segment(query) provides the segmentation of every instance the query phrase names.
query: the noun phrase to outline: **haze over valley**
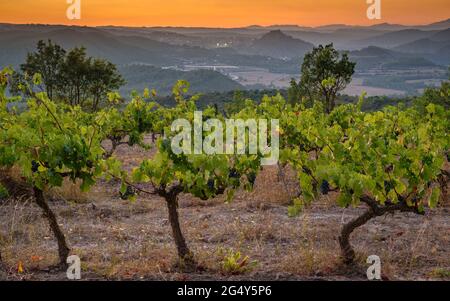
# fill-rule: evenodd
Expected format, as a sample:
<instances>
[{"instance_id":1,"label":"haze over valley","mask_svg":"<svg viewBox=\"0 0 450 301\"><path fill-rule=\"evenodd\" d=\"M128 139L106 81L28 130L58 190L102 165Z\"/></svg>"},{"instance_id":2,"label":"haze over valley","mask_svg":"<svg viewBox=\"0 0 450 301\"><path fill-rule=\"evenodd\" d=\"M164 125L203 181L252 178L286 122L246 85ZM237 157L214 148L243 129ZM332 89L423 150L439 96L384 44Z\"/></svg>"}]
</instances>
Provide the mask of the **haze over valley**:
<instances>
[{"instance_id":1,"label":"haze over valley","mask_svg":"<svg viewBox=\"0 0 450 301\"><path fill-rule=\"evenodd\" d=\"M172 86L176 80L182 78L191 82L193 92L221 92L250 89L283 89L288 87L292 78L298 80L303 56L317 45L333 43L338 50L348 52L351 60L357 62L356 71L352 82L343 93L357 96L364 90L370 95L413 95L421 92L425 87L438 85L447 78L447 70L450 63L450 19L444 21L422 26L410 26L386 24L367 26L332 25L316 27L304 27L293 25L253 26L229 29L217 28L161 27L121 27L117 26L87 27L56 25L30 25L0 24L0 67L11 66L17 69L25 58L27 53L35 50L36 43L40 40L51 40L67 49L82 46L86 47L88 55L105 58L117 65L127 82L120 92L127 93L134 89L154 88L162 95L170 94Z\"/></svg>"}]
</instances>

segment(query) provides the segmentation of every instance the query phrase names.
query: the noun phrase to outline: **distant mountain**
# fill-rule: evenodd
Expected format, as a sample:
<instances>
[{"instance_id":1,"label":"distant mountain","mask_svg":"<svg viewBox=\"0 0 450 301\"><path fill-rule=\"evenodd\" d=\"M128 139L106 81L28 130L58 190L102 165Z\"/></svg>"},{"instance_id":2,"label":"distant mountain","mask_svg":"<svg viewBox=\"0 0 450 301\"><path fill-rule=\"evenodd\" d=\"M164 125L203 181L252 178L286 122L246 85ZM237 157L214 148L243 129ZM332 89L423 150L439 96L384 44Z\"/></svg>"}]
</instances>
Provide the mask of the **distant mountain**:
<instances>
[{"instance_id":1,"label":"distant mountain","mask_svg":"<svg viewBox=\"0 0 450 301\"><path fill-rule=\"evenodd\" d=\"M129 65L118 68L120 72L128 83L120 90L124 96L129 94L132 90L141 91L146 88L155 89L159 95L170 95L173 87L177 80L187 80L190 84L190 92L195 93L222 92L246 89L241 85L219 72L208 70L182 71L170 69L164 69L152 66L142 65Z\"/></svg>"},{"instance_id":2,"label":"distant mountain","mask_svg":"<svg viewBox=\"0 0 450 301\"><path fill-rule=\"evenodd\" d=\"M373 57L394 58L398 56L398 53L394 52L394 51L374 46L370 46L359 50L349 52L351 56L357 57L368 58Z\"/></svg>"},{"instance_id":3,"label":"distant mountain","mask_svg":"<svg viewBox=\"0 0 450 301\"><path fill-rule=\"evenodd\" d=\"M125 65L135 63L149 64L161 67L202 64L225 64L264 68L272 70L285 70L293 67L287 66L284 61L266 56L256 55L244 55L231 48L208 49L203 47L183 45L176 45L149 39L146 33L134 32L134 35L128 31L124 34L120 30L113 33L106 29L87 27L31 25L0 25L0 67L10 65L17 68L25 60L27 53L35 51L37 42L41 40L51 40L67 49L82 46L86 47L89 56L105 58L118 65Z\"/></svg>"},{"instance_id":4,"label":"distant mountain","mask_svg":"<svg viewBox=\"0 0 450 301\"><path fill-rule=\"evenodd\" d=\"M436 41L443 41L447 42L450 41L450 28L448 28L448 29L440 31L430 37L431 40Z\"/></svg>"},{"instance_id":5,"label":"distant mountain","mask_svg":"<svg viewBox=\"0 0 450 301\"><path fill-rule=\"evenodd\" d=\"M301 26L297 25L281 24L282 25L274 24L276 25L262 26L258 25L254 25L246 27L246 28L251 29L261 29L280 30L312 30L313 28L314 27Z\"/></svg>"},{"instance_id":6,"label":"distant mountain","mask_svg":"<svg viewBox=\"0 0 450 301\"><path fill-rule=\"evenodd\" d=\"M439 51L443 48L448 45L450 45L450 41L434 41L430 39L426 38L427 39L422 39L418 40L395 47L394 50L399 51L406 53L427 54L431 54L435 53Z\"/></svg>"},{"instance_id":7,"label":"distant mountain","mask_svg":"<svg viewBox=\"0 0 450 301\"><path fill-rule=\"evenodd\" d=\"M448 67L450 64L450 44L448 44L442 48L435 53L430 57L430 60L432 60L439 64L443 65Z\"/></svg>"},{"instance_id":8,"label":"distant mountain","mask_svg":"<svg viewBox=\"0 0 450 301\"><path fill-rule=\"evenodd\" d=\"M442 30L450 28L450 17L449 19L438 22L432 23L428 25L418 26L420 29L427 30Z\"/></svg>"},{"instance_id":9,"label":"distant mountain","mask_svg":"<svg viewBox=\"0 0 450 301\"><path fill-rule=\"evenodd\" d=\"M311 43L315 45L333 43L337 49L348 50L356 50L370 45L362 45L357 41L363 39L378 36L386 32L365 27L356 27L354 28L341 28L330 32L326 31L312 31L300 30L296 31L292 30L286 31L283 32L295 38Z\"/></svg>"},{"instance_id":10,"label":"distant mountain","mask_svg":"<svg viewBox=\"0 0 450 301\"><path fill-rule=\"evenodd\" d=\"M174 64L180 59L176 59L167 54L175 51L177 46L162 43L143 38L141 40L143 47L128 42L133 42L133 37L121 36L116 36L102 30L93 28L79 28L65 27L46 31L36 32L29 31L21 32L12 31L0 34L0 65L9 64L16 66L24 61L27 53L35 50L36 45L39 40L51 40L67 49L83 46L87 48L87 51L90 56L106 58L117 64L124 64L134 62L140 62L160 64Z\"/></svg>"},{"instance_id":11,"label":"distant mountain","mask_svg":"<svg viewBox=\"0 0 450 301\"><path fill-rule=\"evenodd\" d=\"M334 24L315 27L314 26L313 30L327 30L329 31L341 29L348 29L363 28L379 30L388 31L397 31L407 29L430 30L442 30L450 28L450 19L441 21L424 25L407 25L386 23L382 23L373 25L365 26L352 25L340 24Z\"/></svg>"},{"instance_id":12,"label":"distant mountain","mask_svg":"<svg viewBox=\"0 0 450 301\"><path fill-rule=\"evenodd\" d=\"M162 30L155 30L147 28L137 28L123 27L107 26L102 27L98 27L104 30L115 35L140 36L157 41L177 45L186 45L195 46L201 44L202 40L203 39L174 32Z\"/></svg>"},{"instance_id":13,"label":"distant mountain","mask_svg":"<svg viewBox=\"0 0 450 301\"><path fill-rule=\"evenodd\" d=\"M445 29L447 30L440 31L432 35L428 38L421 39L408 43L403 44L398 46L392 49L400 52L420 55L437 64L444 65L450 65L450 53L448 53L450 46L450 29Z\"/></svg>"},{"instance_id":14,"label":"distant mountain","mask_svg":"<svg viewBox=\"0 0 450 301\"><path fill-rule=\"evenodd\" d=\"M445 66L450 65L450 21L445 21L417 27L383 23L371 26L356 26L340 24L311 28L292 25L255 26L240 28L136 27L111 26L97 27L27 24L29 25L0 24L0 68L7 65L17 67L24 62L27 53L35 51L37 41L50 39L68 49L81 46L86 47L88 55L107 59L114 63L123 72L129 83L122 91L127 92L135 88L140 90L148 86L156 88L163 93L169 93L172 86L177 79L183 78L193 82L193 92L225 91L240 89L240 85L223 74L209 70L202 70L203 66L223 66L223 70L232 70L237 79L246 82L248 78L259 77L264 84L272 82L272 78L288 78L298 75L303 56L313 49L314 45L333 43L336 48L342 51L349 51L350 59L357 62L357 72L356 76L370 78L377 76L378 87L395 89L395 84L388 76L411 76L410 80L416 85L417 77L426 76L426 83L445 78ZM197 71L188 72L180 71L188 65L190 69L202 69Z\"/></svg>"},{"instance_id":15,"label":"distant mountain","mask_svg":"<svg viewBox=\"0 0 450 301\"><path fill-rule=\"evenodd\" d=\"M323 31L332 32L336 30L343 29L354 28L359 26L355 26L343 24L331 24L327 25L324 25L313 28L318 31Z\"/></svg>"},{"instance_id":16,"label":"distant mountain","mask_svg":"<svg viewBox=\"0 0 450 301\"><path fill-rule=\"evenodd\" d=\"M176 27L129 27L113 26L95 27L52 25L30 25L0 24L0 68L7 65L17 67L24 62L27 53L35 51L37 41L50 39L68 49L81 46L86 47L89 56L106 58L118 66L141 65L150 65L161 68L181 69L188 64L194 69L206 65L213 66L222 65L247 75L252 74L284 74L288 77L297 74L304 55L313 49L314 45L333 43L337 49L350 52L351 59L357 61L357 70L362 73L372 74L373 70L388 69L394 72L400 69L417 68L436 69L435 64L446 66L450 63L448 42L450 33L450 28L438 29L448 24L448 20L416 28L392 24L379 24L372 26L352 26L340 24L311 28L292 25L255 26L243 28L198 28ZM211 74L213 79L216 75Z\"/></svg>"},{"instance_id":17,"label":"distant mountain","mask_svg":"<svg viewBox=\"0 0 450 301\"><path fill-rule=\"evenodd\" d=\"M313 27L302 26L298 25L284 24L272 25L270 26L252 25L244 28L251 29L260 29L264 28L283 29L293 29L306 30L310 29L316 31L332 31L340 29L348 29L363 28L381 30L392 31L396 31L404 29L436 30L442 30L450 28L450 18L445 20L423 25L410 25L396 24L386 23L386 22L373 25L364 26L362 25L336 24L330 24Z\"/></svg>"},{"instance_id":18,"label":"distant mountain","mask_svg":"<svg viewBox=\"0 0 450 301\"><path fill-rule=\"evenodd\" d=\"M397 24L383 23L379 23L381 24L377 24L369 26L369 28L378 30L389 31L396 31L406 29L408 28L408 26Z\"/></svg>"},{"instance_id":19,"label":"distant mountain","mask_svg":"<svg viewBox=\"0 0 450 301\"><path fill-rule=\"evenodd\" d=\"M308 42L298 39L296 39L290 36L285 34L280 30L274 30L265 34L260 38L254 41L248 49L249 52L260 55L269 56L276 58L288 58L303 57L305 54L313 49L314 45Z\"/></svg>"},{"instance_id":20,"label":"distant mountain","mask_svg":"<svg viewBox=\"0 0 450 301\"><path fill-rule=\"evenodd\" d=\"M360 50L349 52L349 58L357 63L356 67L358 71L374 69L396 69L394 70L403 69L419 68L432 67L436 67L435 63L421 56L413 54L408 54L373 46L368 47Z\"/></svg>"},{"instance_id":21,"label":"distant mountain","mask_svg":"<svg viewBox=\"0 0 450 301\"><path fill-rule=\"evenodd\" d=\"M419 39L428 38L438 31L427 31L415 29L404 29L402 30L384 33L380 35L371 38L363 39L358 41L362 46L367 45L375 45L379 47L391 48L407 43L412 42Z\"/></svg>"}]
</instances>

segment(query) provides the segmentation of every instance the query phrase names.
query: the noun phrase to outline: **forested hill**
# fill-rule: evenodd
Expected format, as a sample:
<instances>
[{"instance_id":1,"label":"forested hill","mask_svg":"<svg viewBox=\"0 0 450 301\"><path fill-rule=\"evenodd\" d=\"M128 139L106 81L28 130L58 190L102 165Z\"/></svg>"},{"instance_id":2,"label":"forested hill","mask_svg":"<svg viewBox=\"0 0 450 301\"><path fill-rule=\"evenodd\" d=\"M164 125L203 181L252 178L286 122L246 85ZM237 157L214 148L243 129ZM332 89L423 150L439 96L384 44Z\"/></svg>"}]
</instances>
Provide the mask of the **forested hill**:
<instances>
[{"instance_id":1,"label":"forested hill","mask_svg":"<svg viewBox=\"0 0 450 301\"><path fill-rule=\"evenodd\" d=\"M152 66L144 65L128 65L119 68L120 73L126 78L127 84L121 89L122 95L129 95L132 89L136 89L141 91L146 88L151 88L156 90L159 95L166 95L171 94L174 83L177 79L185 80L189 82L191 86L190 91L194 93L201 92L221 92L244 89L242 85L222 74L212 70L205 70L183 71L171 69L164 69Z\"/></svg>"}]
</instances>

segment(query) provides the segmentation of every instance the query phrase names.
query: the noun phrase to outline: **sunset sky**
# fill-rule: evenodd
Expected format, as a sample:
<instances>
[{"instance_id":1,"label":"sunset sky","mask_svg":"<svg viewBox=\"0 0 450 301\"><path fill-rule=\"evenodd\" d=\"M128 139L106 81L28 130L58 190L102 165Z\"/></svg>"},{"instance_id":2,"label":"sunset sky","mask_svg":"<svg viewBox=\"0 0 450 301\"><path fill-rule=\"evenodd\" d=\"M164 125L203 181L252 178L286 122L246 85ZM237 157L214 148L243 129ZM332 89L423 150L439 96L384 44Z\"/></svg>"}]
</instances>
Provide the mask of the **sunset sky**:
<instances>
[{"instance_id":1,"label":"sunset sky","mask_svg":"<svg viewBox=\"0 0 450 301\"><path fill-rule=\"evenodd\" d=\"M365 0L82 0L81 20L70 21L66 17L66 10L68 6L66 0L0 0L0 22L7 23L33 23L87 25L106 25L151 26L197 26L220 27L237 27L250 25L293 24L311 26L340 23L367 25L386 22L406 24L426 24L450 18L450 0L382 0L382 20L368 20L366 16L367 5Z\"/></svg>"}]
</instances>

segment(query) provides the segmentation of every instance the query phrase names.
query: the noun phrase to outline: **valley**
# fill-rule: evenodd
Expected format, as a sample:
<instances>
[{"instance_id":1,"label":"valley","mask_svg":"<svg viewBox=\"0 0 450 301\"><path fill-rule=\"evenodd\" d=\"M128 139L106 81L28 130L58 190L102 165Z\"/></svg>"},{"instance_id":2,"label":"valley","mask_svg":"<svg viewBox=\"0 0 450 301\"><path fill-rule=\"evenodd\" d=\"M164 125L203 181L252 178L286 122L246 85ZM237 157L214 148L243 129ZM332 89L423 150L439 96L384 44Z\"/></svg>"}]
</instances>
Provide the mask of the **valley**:
<instances>
[{"instance_id":1,"label":"valley","mask_svg":"<svg viewBox=\"0 0 450 301\"><path fill-rule=\"evenodd\" d=\"M253 26L237 28L137 27L104 26L100 27L86 27L55 25L30 25L0 24L0 67L11 66L17 68L28 52L33 51L36 41L50 39L66 48L85 46L88 54L95 57L104 57L120 67L128 83L120 92L127 93L134 89L141 89L146 85L152 86L165 96L179 77L195 80L193 91L207 93L216 90L221 92L236 89L270 89L287 88L292 77L298 80L303 56L316 45L332 43L342 52L348 52L350 58L357 63L356 79L346 92L353 95L365 90L370 95L417 95L426 87L436 85L447 78L447 68L450 63L450 20L427 25L417 26L406 26L387 24L368 26L335 25L310 27L276 25L267 27ZM222 87L213 84L215 79L226 79L227 84ZM128 71L139 66L139 78ZM155 81L156 67L162 78ZM141 66L152 66L147 69Z\"/></svg>"}]
</instances>

